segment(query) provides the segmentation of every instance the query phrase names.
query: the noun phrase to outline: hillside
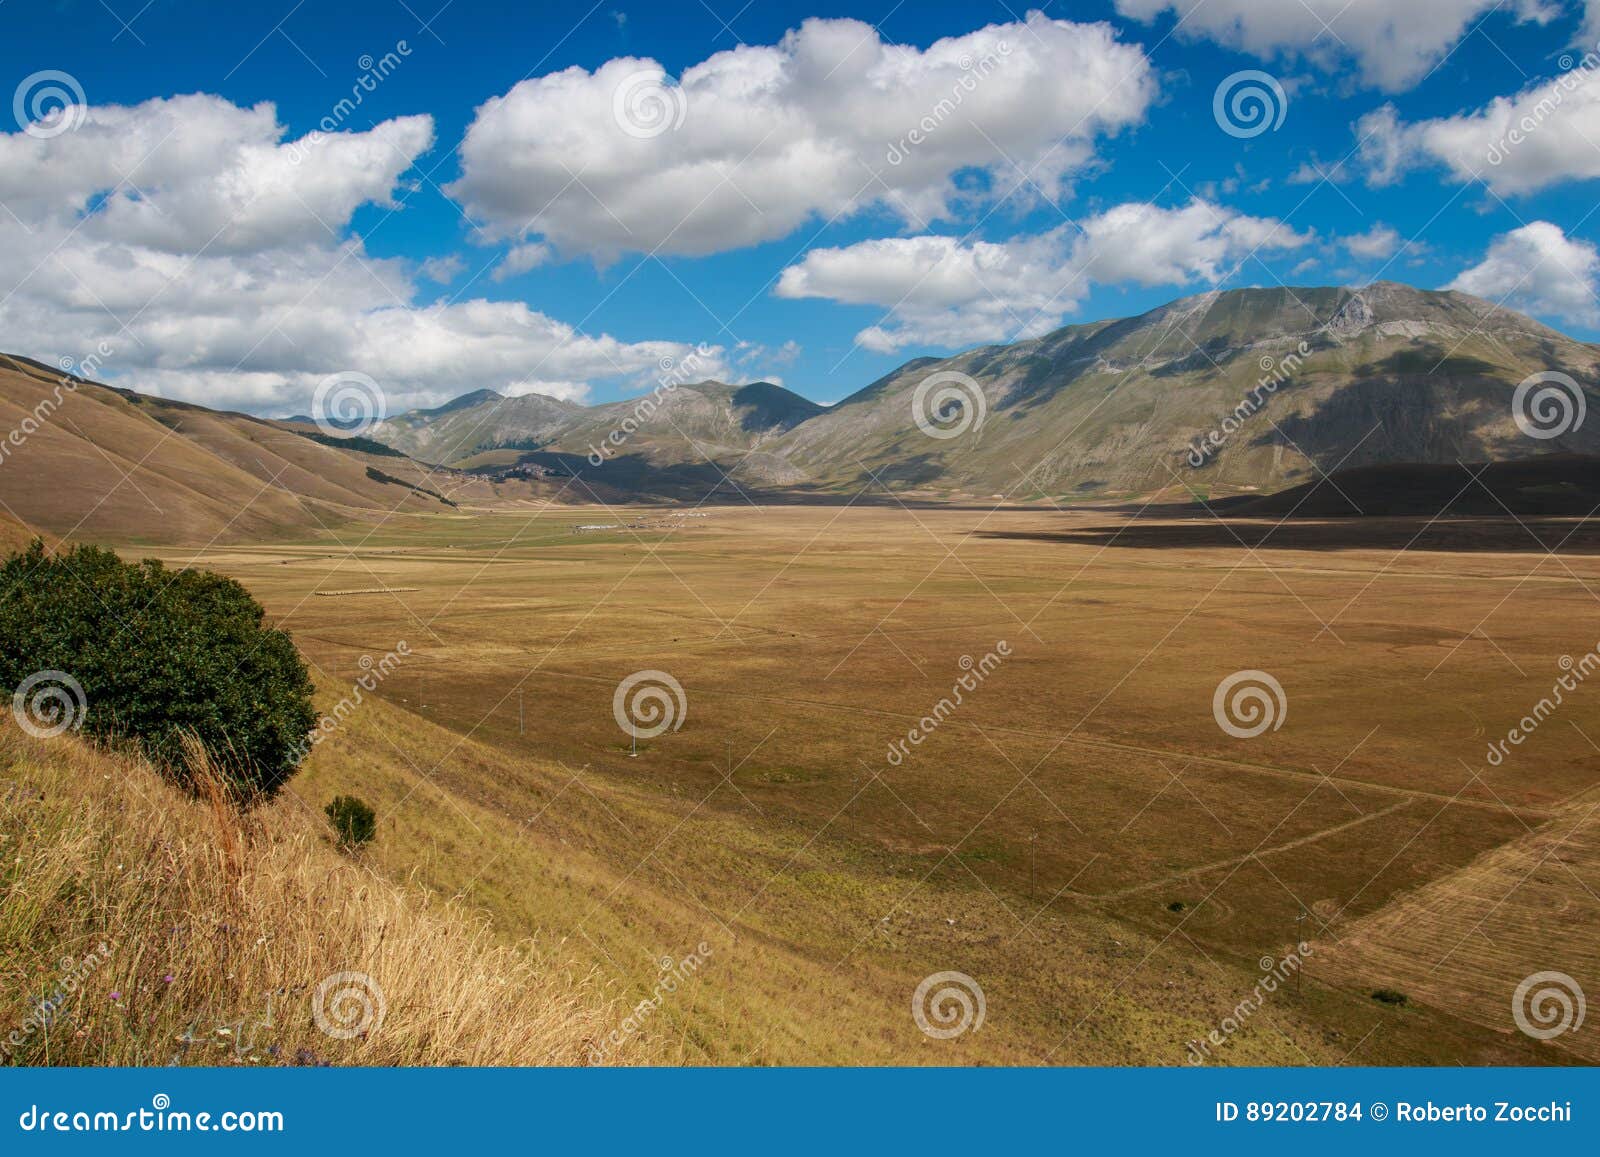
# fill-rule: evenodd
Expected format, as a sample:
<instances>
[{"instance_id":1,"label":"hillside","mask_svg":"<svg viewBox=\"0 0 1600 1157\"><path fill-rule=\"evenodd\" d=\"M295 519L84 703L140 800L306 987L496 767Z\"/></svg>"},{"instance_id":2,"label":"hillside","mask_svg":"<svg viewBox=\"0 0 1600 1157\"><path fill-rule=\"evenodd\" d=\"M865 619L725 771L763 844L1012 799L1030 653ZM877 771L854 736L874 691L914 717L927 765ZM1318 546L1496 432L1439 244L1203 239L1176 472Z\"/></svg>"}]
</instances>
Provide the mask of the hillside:
<instances>
[{"instance_id":1,"label":"hillside","mask_svg":"<svg viewBox=\"0 0 1600 1157\"><path fill-rule=\"evenodd\" d=\"M147 542L255 541L315 533L354 520L448 513L460 506L733 496L733 485L774 498L834 497L884 487L929 498L1094 501L1193 494L1214 499L1290 489L1336 470L1600 454L1600 421L1579 422L1556 438L1530 438L1513 419L1517 384L1544 370L1570 375L1595 406L1600 349L1477 298L1384 282L1362 288L1240 289L1186 298L1133 318L1066 327L1037 339L912 362L826 409L774 383L680 385L598 407L480 389L439 407L396 415L355 440L330 437L305 420L271 421L70 379L25 358L0 361L0 429L34 427L0 462L0 511L53 534ZM919 387L937 374L959 393L982 390L982 419L953 437L931 437L915 412Z\"/></svg>"},{"instance_id":2,"label":"hillside","mask_svg":"<svg viewBox=\"0 0 1600 1157\"><path fill-rule=\"evenodd\" d=\"M23 548L37 535L23 523L0 511L0 557L13 553Z\"/></svg>"},{"instance_id":3,"label":"hillside","mask_svg":"<svg viewBox=\"0 0 1600 1157\"><path fill-rule=\"evenodd\" d=\"M401 455L350 448L316 430L137 393L76 379L26 359L0 355L0 431L21 431L0 462L0 507L27 524L62 536L153 542L259 541L332 529L355 518L450 513L456 504L535 498L552 489L523 481L503 487L454 471L434 471Z\"/></svg>"},{"instance_id":4,"label":"hillside","mask_svg":"<svg viewBox=\"0 0 1600 1157\"><path fill-rule=\"evenodd\" d=\"M1468 295L1380 283L1361 289L1244 289L1185 298L1135 318L1065 328L1033 341L976 350L944 361L913 363L856 394L796 431L782 451L820 485L848 485L860 476L859 462L909 486L1028 497L1126 495L1153 492L1180 482L1219 491L1275 490L1339 466L1404 462L1442 463L1530 456L1551 450L1600 452L1600 423L1546 443L1523 437L1511 419L1512 390L1528 374L1555 367L1591 383L1600 357L1594 348ZM913 392L924 377L943 370L968 374L982 386L989 411L981 428L953 440L928 439L910 422ZM1284 380L1198 470L1188 462L1191 444L1222 424L1270 373Z\"/></svg>"},{"instance_id":5,"label":"hillside","mask_svg":"<svg viewBox=\"0 0 1600 1157\"><path fill-rule=\"evenodd\" d=\"M698 487L701 494L721 478L715 462L727 469L740 464L742 478L757 485L788 485L805 478L761 449L825 410L783 387L763 382L737 386L710 381L655 390L641 398L587 408L534 394L509 399L489 391L476 391L437 409L409 413L382 423L372 435L417 458L492 473L522 461L584 478L585 483L656 494Z\"/></svg>"},{"instance_id":6,"label":"hillside","mask_svg":"<svg viewBox=\"0 0 1600 1157\"><path fill-rule=\"evenodd\" d=\"M584 460L635 408L636 400L588 409L531 395L511 400L471 395L439 410L402 415L375 435L419 457L453 461L499 447L504 452L473 463L492 468L527 459L645 494L679 494L720 482L724 470L743 486L854 494L875 474L893 488L944 496L1082 499L1135 496L1188 485L1216 494L1279 490L1342 466L1516 459L1551 452L1600 453L1600 421L1551 440L1529 439L1513 423L1511 402L1516 385L1532 373L1558 369L1582 382L1592 404L1600 350L1471 295L1380 282L1363 288L1237 289L1184 298L1139 316L1066 327L1036 339L911 362L826 410L771 385L682 387L601 467ZM984 420L956 438L930 438L914 420L916 388L934 373L966 375L983 391ZM1221 427L1254 392L1262 403L1195 465L1189 459L1196 440Z\"/></svg>"},{"instance_id":7,"label":"hillside","mask_svg":"<svg viewBox=\"0 0 1600 1157\"><path fill-rule=\"evenodd\" d=\"M464 909L388 883L361 860L335 851L321 815L290 794L244 819L180 793L143 764L68 739L36 740L22 734L7 717L0 730L0 845L6 865L0 897L0 984L6 1021L18 1030L0 1060L13 1064L94 1065L431 1065L582 1064L590 1039L608 1019L587 982L526 946L502 943ZM319 1007L324 1021L344 1036L317 1028Z\"/></svg>"}]
</instances>

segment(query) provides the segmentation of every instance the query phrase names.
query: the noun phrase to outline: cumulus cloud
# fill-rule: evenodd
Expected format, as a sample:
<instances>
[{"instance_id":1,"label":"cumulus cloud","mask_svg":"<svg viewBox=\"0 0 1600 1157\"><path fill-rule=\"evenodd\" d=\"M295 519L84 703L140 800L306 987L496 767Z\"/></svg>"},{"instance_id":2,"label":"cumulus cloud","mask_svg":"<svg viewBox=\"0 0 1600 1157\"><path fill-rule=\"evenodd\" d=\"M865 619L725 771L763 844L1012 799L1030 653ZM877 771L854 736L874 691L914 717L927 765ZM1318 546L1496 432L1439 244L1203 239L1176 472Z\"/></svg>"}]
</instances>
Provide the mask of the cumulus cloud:
<instances>
[{"instance_id":1,"label":"cumulus cloud","mask_svg":"<svg viewBox=\"0 0 1600 1157\"><path fill-rule=\"evenodd\" d=\"M1381 259L1389 257L1397 251L1402 240L1398 232L1392 228L1379 223L1364 233L1344 238L1343 245L1352 256L1364 259Z\"/></svg>"},{"instance_id":2,"label":"cumulus cloud","mask_svg":"<svg viewBox=\"0 0 1600 1157\"><path fill-rule=\"evenodd\" d=\"M988 194L1059 197L1072 173L1092 159L1096 139L1140 122L1156 94L1155 76L1140 47L1121 43L1110 25L1070 23L1031 12L1024 22L989 27L920 48L885 43L872 26L854 20L810 19L773 46L740 45L686 69L674 85L651 59L622 58L525 80L479 107L461 148L462 177L449 188L495 237L544 239L564 254L587 254L605 260L629 251L703 255L784 237L804 223L882 205L919 229L948 215L958 196L954 175L977 170L988 175Z\"/></svg>"},{"instance_id":3,"label":"cumulus cloud","mask_svg":"<svg viewBox=\"0 0 1600 1157\"><path fill-rule=\"evenodd\" d=\"M451 254L445 256L428 258L420 264L419 273L424 279L440 284L450 283L465 270L465 262L459 255Z\"/></svg>"},{"instance_id":4,"label":"cumulus cloud","mask_svg":"<svg viewBox=\"0 0 1600 1157\"><path fill-rule=\"evenodd\" d=\"M888 307L888 318L856 335L862 347L885 353L915 344L949 347L1035 336L1057 327L1097 283L1179 286L1222 281L1253 252L1296 249L1313 241L1273 219L1248 216L1199 199L1180 207L1166 209L1146 203L1126 203L1073 225L1001 243L928 235L870 240L844 248L816 249L783 271L775 291L782 298L815 298Z\"/></svg>"},{"instance_id":5,"label":"cumulus cloud","mask_svg":"<svg viewBox=\"0 0 1600 1157\"><path fill-rule=\"evenodd\" d=\"M1366 82L1389 91L1399 90L1419 80L1447 54L1477 18L1500 8L1504 0L1206 0L1115 0L1116 10L1124 16L1148 22L1169 11L1180 19L1175 29L1180 37L1202 37L1264 57L1287 53L1302 56L1330 69L1353 55ZM1555 6L1547 0L1518 0L1508 10L1519 19L1543 22L1555 15Z\"/></svg>"},{"instance_id":6,"label":"cumulus cloud","mask_svg":"<svg viewBox=\"0 0 1600 1157\"><path fill-rule=\"evenodd\" d=\"M585 335L520 303L475 301L420 306L414 277L445 278L460 270L448 257L421 264L375 257L349 231L350 216L363 204L403 211L393 200L403 175L434 140L430 117L401 117L360 132L336 132L289 140L270 103L243 108L215 96L194 95L89 109L79 125L61 133L0 133L0 283L10 290L0 302L0 348L57 360L107 348L96 372L125 385L205 404L274 412L305 411L317 383L334 371L368 373L386 389L390 409L438 402L479 385L580 396L591 381L642 377L664 356L682 356L690 346L666 341L631 343Z\"/></svg>"},{"instance_id":7,"label":"cumulus cloud","mask_svg":"<svg viewBox=\"0 0 1600 1157\"><path fill-rule=\"evenodd\" d=\"M536 242L513 246L491 274L492 280L499 282L519 275L546 263L552 255L548 245Z\"/></svg>"},{"instance_id":8,"label":"cumulus cloud","mask_svg":"<svg viewBox=\"0 0 1600 1157\"><path fill-rule=\"evenodd\" d=\"M1562 181L1593 179L1600 173L1600 55L1559 76L1532 86L1515 95L1498 97L1476 111L1406 123L1392 105L1368 113L1357 125L1362 160L1373 185L1390 184L1412 169L1424 165L1444 166L1457 181L1483 180L1498 196L1529 194Z\"/></svg>"},{"instance_id":9,"label":"cumulus cloud","mask_svg":"<svg viewBox=\"0 0 1600 1157\"><path fill-rule=\"evenodd\" d=\"M1461 273L1445 287L1506 303L1525 312L1589 326L1600 324L1600 299L1596 299L1600 278L1600 252L1591 243L1567 237L1561 228L1549 222L1537 221L1494 238L1483 261Z\"/></svg>"}]
</instances>

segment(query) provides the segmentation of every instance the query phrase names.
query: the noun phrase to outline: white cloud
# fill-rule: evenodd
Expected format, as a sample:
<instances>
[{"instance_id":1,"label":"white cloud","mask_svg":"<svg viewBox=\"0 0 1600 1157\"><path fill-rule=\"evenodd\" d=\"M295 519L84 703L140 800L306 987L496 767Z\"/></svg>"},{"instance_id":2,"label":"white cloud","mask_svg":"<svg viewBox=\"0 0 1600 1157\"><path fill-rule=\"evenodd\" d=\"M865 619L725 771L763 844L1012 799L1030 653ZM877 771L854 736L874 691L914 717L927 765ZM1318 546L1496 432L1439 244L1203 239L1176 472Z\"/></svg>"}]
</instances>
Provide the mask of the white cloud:
<instances>
[{"instance_id":1,"label":"white cloud","mask_svg":"<svg viewBox=\"0 0 1600 1157\"><path fill-rule=\"evenodd\" d=\"M551 251L548 245L541 243L529 243L513 246L491 274L491 279L497 282L503 281L531 270L546 263L551 258Z\"/></svg>"},{"instance_id":2,"label":"white cloud","mask_svg":"<svg viewBox=\"0 0 1600 1157\"><path fill-rule=\"evenodd\" d=\"M1445 287L1504 302L1527 313L1589 326L1600 325L1600 303L1596 296L1600 281L1600 253L1593 244L1567 237L1561 228L1548 222L1538 221L1494 238L1483 261L1463 272Z\"/></svg>"},{"instance_id":3,"label":"white cloud","mask_svg":"<svg viewBox=\"0 0 1600 1157\"><path fill-rule=\"evenodd\" d=\"M402 176L433 141L430 117L402 117L361 132L337 132L288 141L271 104L242 109L218 97L198 95L89 109L81 126L54 137L0 133L0 274L0 348L48 359L82 358L103 343L110 351L97 372L117 383L205 404L273 412L304 411L319 380L342 369L368 373L385 388L390 409L436 403L471 388L538 389L579 397L593 381L647 376L662 356L684 356L690 346L670 341L625 342L583 334L520 303L474 301L417 306L415 276L443 277L454 268L448 258L422 264L373 256L348 230L352 213L365 203L391 207Z\"/></svg>"},{"instance_id":4,"label":"white cloud","mask_svg":"<svg viewBox=\"0 0 1600 1157\"><path fill-rule=\"evenodd\" d=\"M1370 183L1384 186L1420 165L1443 165L1457 181L1483 180L1498 196L1529 194L1559 182L1600 178L1600 56L1594 56L1591 67L1582 65L1509 97L1498 97L1475 112L1405 123L1391 105L1368 114L1356 126Z\"/></svg>"},{"instance_id":5,"label":"white cloud","mask_svg":"<svg viewBox=\"0 0 1600 1157\"><path fill-rule=\"evenodd\" d=\"M1583 17L1573 43L1591 48L1600 42L1600 0L1586 0Z\"/></svg>"},{"instance_id":6,"label":"white cloud","mask_svg":"<svg viewBox=\"0 0 1600 1157\"><path fill-rule=\"evenodd\" d=\"M452 281L465 270L465 261L458 255L452 254L444 256L428 258L422 262L419 268L420 277L438 284L446 284Z\"/></svg>"},{"instance_id":7,"label":"white cloud","mask_svg":"<svg viewBox=\"0 0 1600 1157\"><path fill-rule=\"evenodd\" d=\"M1386 259L1398 250L1402 240L1398 232L1390 227L1378 223L1365 233L1344 238L1343 245L1352 256L1364 259Z\"/></svg>"},{"instance_id":8,"label":"white cloud","mask_svg":"<svg viewBox=\"0 0 1600 1157\"><path fill-rule=\"evenodd\" d=\"M1065 225L1044 234L998 243L929 235L871 240L843 248L810 250L800 262L784 270L774 292L786 298L825 298L844 303L880 305L890 310L886 320L857 334L861 346L882 353L914 345L949 347L1035 336L1057 327L1097 283L1181 286L1222 281L1253 252L1297 249L1313 240L1272 219L1244 215L1222 206L1197 200L1169 210L1146 203L1126 203L1084 220L1078 229Z\"/></svg>"},{"instance_id":9,"label":"white cloud","mask_svg":"<svg viewBox=\"0 0 1600 1157\"><path fill-rule=\"evenodd\" d=\"M920 49L885 43L872 26L852 20L809 19L774 46L737 46L686 69L676 86L664 81L655 61L624 58L529 79L480 106L461 148L462 177L449 188L497 237L541 237L563 252L607 259L628 251L705 255L784 237L806 222L883 204L919 229L946 215L956 196L954 173L983 169L1000 195L1020 184L1025 196L1061 196L1070 174L1092 159L1095 139L1139 122L1155 96L1155 76L1139 47L1119 42L1110 25L1060 22L1032 12L1023 23L991 26Z\"/></svg>"},{"instance_id":10,"label":"white cloud","mask_svg":"<svg viewBox=\"0 0 1600 1157\"><path fill-rule=\"evenodd\" d=\"M1169 11L1179 16L1178 36L1204 38L1263 57L1286 54L1302 56L1330 70L1346 57L1354 56L1365 82L1393 92L1418 81L1458 43L1472 22L1501 6L1505 0L1114 0L1119 14L1148 22ZM1555 14L1554 5L1543 0L1517 0L1509 9L1518 19L1543 22Z\"/></svg>"}]
</instances>

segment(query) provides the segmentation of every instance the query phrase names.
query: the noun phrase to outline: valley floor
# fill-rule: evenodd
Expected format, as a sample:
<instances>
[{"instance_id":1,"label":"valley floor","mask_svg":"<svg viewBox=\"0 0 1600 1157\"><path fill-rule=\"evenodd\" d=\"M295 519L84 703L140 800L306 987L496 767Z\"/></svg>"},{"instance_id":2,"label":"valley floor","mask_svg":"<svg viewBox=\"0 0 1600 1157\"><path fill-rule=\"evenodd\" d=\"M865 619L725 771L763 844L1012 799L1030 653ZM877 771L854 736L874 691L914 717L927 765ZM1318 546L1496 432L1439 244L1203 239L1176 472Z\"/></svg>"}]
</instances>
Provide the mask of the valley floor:
<instances>
[{"instance_id":1,"label":"valley floor","mask_svg":"<svg viewBox=\"0 0 1600 1157\"><path fill-rule=\"evenodd\" d=\"M1517 523L1435 544L1350 544L1346 522L1318 549L1315 524L1295 524L1289 550L1254 522L1240 535L1165 535L1115 512L733 505L667 509L554 508L441 514L397 529L379 523L297 544L158 552L240 577L313 662L323 711L341 719L290 787L310 807L352 790L379 809L371 865L481 908L506 940L533 935L597 970L621 1010L600 1035L602 1061L787 1064L843 1063L1186 1064L1205 1039L1208 1064L1573 1063L1595 1057L1594 1026L1541 1042L1515 1030L1511 997L1524 976L1548 970L1598 982L1592 794L1600 783L1600 687L1578 686L1527 741L1494 762L1487 754L1600 639L1600 558L1520 542ZM1212 695L1235 672L1265 672L1283 689L1273 725L1246 739L1219 726ZM650 671L679 727L633 738L613 703L620 682ZM912 1005L919 986L959 987L983 1022L951 1036L922 1031ZM1261 988L1301 940L1308 946L1297 975Z\"/></svg>"}]
</instances>

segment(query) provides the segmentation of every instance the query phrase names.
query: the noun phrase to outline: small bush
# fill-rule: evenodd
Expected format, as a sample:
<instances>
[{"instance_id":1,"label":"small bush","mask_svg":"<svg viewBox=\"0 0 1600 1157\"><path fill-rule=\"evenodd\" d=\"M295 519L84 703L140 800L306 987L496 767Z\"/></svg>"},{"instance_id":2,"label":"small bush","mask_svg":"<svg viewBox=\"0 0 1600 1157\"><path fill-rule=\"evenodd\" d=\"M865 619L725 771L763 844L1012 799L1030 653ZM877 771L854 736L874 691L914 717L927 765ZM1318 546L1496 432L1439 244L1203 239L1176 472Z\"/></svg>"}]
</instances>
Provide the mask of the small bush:
<instances>
[{"instance_id":1,"label":"small bush","mask_svg":"<svg viewBox=\"0 0 1600 1157\"><path fill-rule=\"evenodd\" d=\"M324 810L337 835L340 846L347 849L355 848L372 840L376 831L376 817L374 809L357 797L341 795L335 797Z\"/></svg>"},{"instance_id":2,"label":"small bush","mask_svg":"<svg viewBox=\"0 0 1600 1157\"><path fill-rule=\"evenodd\" d=\"M272 794L296 769L315 721L310 675L287 634L267 626L263 609L240 583L208 571L170 571L154 560L129 564L109 550L84 545L50 556L38 540L0 565L0 694L12 693L41 672L71 677L43 722L59 722L64 712L75 728L103 740L134 740L148 757L192 790L200 773L190 753L196 740L209 752L241 803Z\"/></svg>"},{"instance_id":3,"label":"small bush","mask_svg":"<svg viewBox=\"0 0 1600 1157\"><path fill-rule=\"evenodd\" d=\"M1378 988L1371 993L1371 998L1382 1003L1398 1006L1405 1006L1408 1002L1408 998L1405 994L1392 989L1384 988Z\"/></svg>"}]
</instances>

